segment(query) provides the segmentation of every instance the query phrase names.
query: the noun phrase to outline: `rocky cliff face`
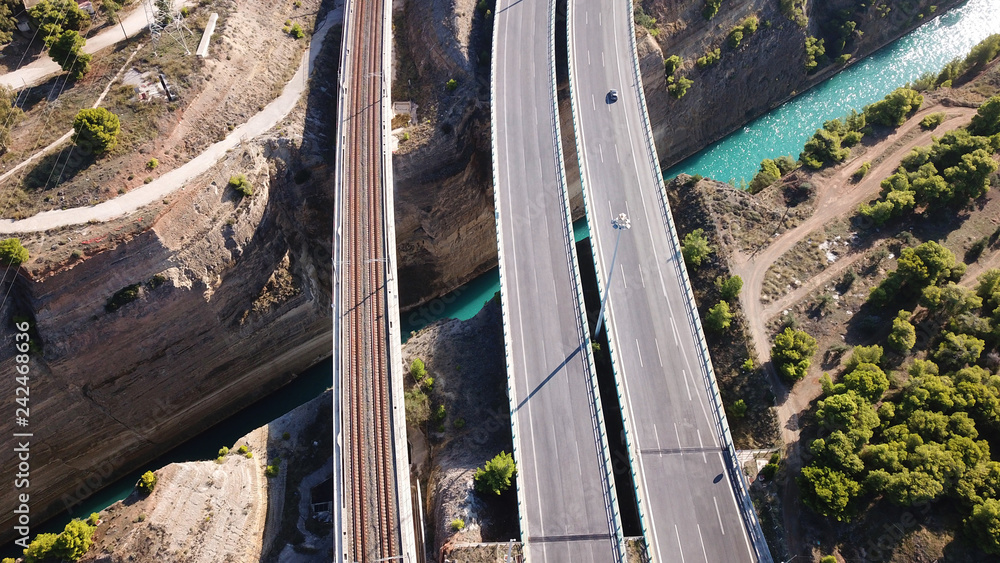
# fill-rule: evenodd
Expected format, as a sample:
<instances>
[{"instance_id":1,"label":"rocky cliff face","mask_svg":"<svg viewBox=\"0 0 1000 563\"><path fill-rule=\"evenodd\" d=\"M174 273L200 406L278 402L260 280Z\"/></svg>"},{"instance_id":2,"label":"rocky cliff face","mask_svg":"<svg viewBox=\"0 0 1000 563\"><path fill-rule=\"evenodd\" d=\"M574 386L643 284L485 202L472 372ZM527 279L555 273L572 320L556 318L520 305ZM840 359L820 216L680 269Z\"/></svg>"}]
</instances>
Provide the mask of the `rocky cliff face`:
<instances>
[{"instance_id":1,"label":"rocky cliff face","mask_svg":"<svg viewBox=\"0 0 1000 563\"><path fill-rule=\"evenodd\" d=\"M417 124L408 127L393 160L401 307L408 308L450 291L494 266L497 260L493 206L489 92L489 52L491 39L484 14L476 10L475 0L407 0L404 9L396 14L394 100L417 102ZM453 78L458 86L450 92L444 85Z\"/></svg>"},{"instance_id":2,"label":"rocky cliff face","mask_svg":"<svg viewBox=\"0 0 1000 563\"><path fill-rule=\"evenodd\" d=\"M868 55L938 13L960 3L955 0L942 1L872 2L867 9L850 0L805 3L808 25L801 27L780 12L779 3L773 0L747 0L739 2L723 2L719 13L708 22L703 17L704 2L700 0L647 0L642 3L647 13L656 18L658 34L655 38L646 30L639 28L639 54L648 109L660 159L666 167L676 163L800 92L829 77L844 67L835 63L820 66L817 73L809 74L806 70L805 42L807 35L825 39L827 51L834 52L837 35L836 24L839 11L846 10L857 26L843 50L857 59ZM693 80L691 87L680 100L668 94L663 60L672 55L682 56L683 65L677 74ZM726 43L726 38L732 28L750 15L757 15L760 28L733 50ZM721 61L700 70L694 62L713 48L720 48ZM887 13L880 5L890 7Z\"/></svg>"},{"instance_id":3,"label":"rocky cliff face","mask_svg":"<svg viewBox=\"0 0 1000 563\"><path fill-rule=\"evenodd\" d=\"M36 329L35 343L43 348L31 358L31 425L25 430L32 431L30 490L2 489L0 503L14 507L15 492L29 492L33 523L58 513L111 481L292 379L294 375L330 354L330 189L319 173L301 185L285 180L290 150L285 140L273 139L235 151L193 189L177 192L169 201L168 211L145 209L138 214L159 216L151 228L124 242L60 268L24 272L0 317L6 325L15 314L32 318ZM234 172L245 172L256 190L253 198L240 198L224 179ZM13 366L13 331L5 329L0 364ZM46 236L80 241L94 225ZM12 539L11 512L0 515L0 540ZM0 452L0 466L16 467L15 453L9 447ZM14 378L0 378L0 394L14 398ZM7 437L14 431L13 413L0 426ZM131 302L120 290L133 287ZM119 307L109 306L117 293Z\"/></svg>"}]
</instances>

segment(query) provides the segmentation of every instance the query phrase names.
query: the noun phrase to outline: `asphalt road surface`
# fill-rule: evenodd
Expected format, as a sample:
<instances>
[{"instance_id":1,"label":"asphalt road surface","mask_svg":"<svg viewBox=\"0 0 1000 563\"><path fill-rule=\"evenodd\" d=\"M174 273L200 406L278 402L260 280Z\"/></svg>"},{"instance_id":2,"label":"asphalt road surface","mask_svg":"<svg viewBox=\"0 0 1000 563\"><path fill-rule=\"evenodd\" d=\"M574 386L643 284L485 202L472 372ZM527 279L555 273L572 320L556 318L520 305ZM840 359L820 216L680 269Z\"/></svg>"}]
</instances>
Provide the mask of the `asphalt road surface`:
<instances>
[{"instance_id":1,"label":"asphalt road surface","mask_svg":"<svg viewBox=\"0 0 1000 563\"><path fill-rule=\"evenodd\" d=\"M581 292L575 272L575 251L562 175L551 58L553 37L550 28L554 6L552 0L499 0L497 7L494 126L496 131L495 176L504 306L508 367L512 375L511 405L514 426L522 537L529 562L605 563L620 559L620 534L614 490L609 478L603 424L595 408L596 389L592 388L593 365L582 308Z\"/></svg>"},{"instance_id":2,"label":"asphalt road surface","mask_svg":"<svg viewBox=\"0 0 1000 563\"><path fill-rule=\"evenodd\" d=\"M602 284L606 284L617 234L610 222L621 212L631 218L631 230L622 231L606 314L630 434L647 540L655 562L734 562L755 561L728 475L706 367L701 363L694 319L687 308L679 260L667 223L641 116L641 102L633 65L629 20L632 16L627 2L603 2L599 0L570 0L571 78L582 173L587 196L592 241ZM612 102L606 97L611 88L618 90L618 102Z\"/></svg>"}]
</instances>

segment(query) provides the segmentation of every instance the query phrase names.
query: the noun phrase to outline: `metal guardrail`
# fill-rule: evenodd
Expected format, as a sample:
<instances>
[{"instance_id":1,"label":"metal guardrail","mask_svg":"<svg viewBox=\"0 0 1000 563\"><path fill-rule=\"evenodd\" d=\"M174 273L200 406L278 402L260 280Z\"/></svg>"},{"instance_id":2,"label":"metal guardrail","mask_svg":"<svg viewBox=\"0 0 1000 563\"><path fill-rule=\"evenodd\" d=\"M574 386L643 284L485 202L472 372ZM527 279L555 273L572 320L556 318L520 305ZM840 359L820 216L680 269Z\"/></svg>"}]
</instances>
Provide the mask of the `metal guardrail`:
<instances>
[{"instance_id":1,"label":"metal guardrail","mask_svg":"<svg viewBox=\"0 0 1000 563\"><path fill-rule=\"evenodd\" d=\"M625 563L627 555L617 496L610 450L607 438L596 368L594 363L586 312L583 306L584 300L579 265L575 250L575 241L564 162L564 156L559 116L557 77L555 55L555 28L556 12L555 0L550 0L549 17L549 31L550 43L549 48L550 62L549 69L552 88L552 104L553 132L557 148L557 171L564 207L564 240L568 242L569 258L572 267L577 295L574 305L577 311L578 334L583 335L580 344L586 355L590 389L592 415L594 422L595 437L600 443L605 483L605 501L609 523L613 529L617 560Z\"/></svg>"},{"instance_id":2,"label":"metal guardrail","mask_svg":"<svg viewBox=\"0 0 1000 563\"><path fill-rule=\"evenodd\" d=\"M626 414L623 390L619 378L613 339L608 337L608 352L612 369L615 388L623 423L627 453L639 518L641 532L644 539L649 536L644 511L645 498L638 484L639 480L635 470L637 463L634 455L632 422ZM574 58L572 46L573 28L573 0L567 0L567 48L569 76L570 104L576 150L578 163L582 164L583 151L580 142L580 137L576 132L580 130L577 119L573 74ZM583 195L585 214L589 224L592 208L583 172L583 167L579 165L582 197ZM593 252L592 257L597 279L598 295L604 295L605 291L602 272L599 266L598 252Z\"/></svg>"},{"instance_id":3,"label":"metal guardrail","mask_svg":"<svg viewBox=\"0 0 1000 563\"><path fill-rule=\"evenodd\" d=\"M552 90L552 103L553 133L557 149L557 180L561 189L565 212L564 227L564 237L568 241L567 258L572 266L577 293L576 307L578 312L577 329L584 337L580 343L586 355L589 373L592 416L595 426L595 436L600 442L604 468L605 490L604 496L609 518L615 537L614 543L617 561L625 562L626 553L623 532L618 508L610 455L600 402L600 398L592 352L590 347L585 312L580 305L583 301L578 263L576 259L568 192L566 183L558 109L555 55L555 0L549 0L549 74ZM504 255L498 175L496 112L497 50L500 23L494 19L491 78L491 146L494 193L495 219L497 227L497 247L499 264L503 265ZM514 457L519 464L519 435L511 373L510 347L512 342L509 324L508 299L509 295L504 267L499 267L503 332L505 344L505 364L508 382L507 389L511 417ZM519 526L524 539L524 490L518 483L517 490Z\"/></svg>"},{"instance_id":4,"label":"metal guardrail","mask_svg":"<svg viewBox=\"0 0 1000 563\"><path fill-rule=\"evenodd\" d=\"M513 387L511 376L512 369L510 354L511 339L509 323L508 301L509 295L503 262L504 258L504 251L501 216L501 203L498 190L498 173L499 167L497 147L496 90L497 60L499 28L499 16L495 16L494 21L491 55L491 72L490 95L492 178L494 189L494 202L499 273L502 328L505 345L504 350L507 379L507 393L511 418L512 446L515 463L520 464L519 453L519 436ZM524 519L524 491L519 479L515 479L517 495L519 531L523 539L525 530Z\"/></svg>"},{"instance_id":5,"label":"metal guardrail","mask_svg":"<svg viewBox=\"0 0 1000 563\"><path fill-rule=\"evenodd\" d=\"M331 278L333 293L331 300L333 333L332 352L333 381L332 385L333 419L333 472L334 504L336 511L332 512L334 527L333 534L334 552L341 561L348 561L348 548L344 523L346 519L345 488L343 466L343 438L342 421L343 403L341 395L342 354L341 321L341 289L339 269L344 262L342 258L342 237L344 221L342 164L345 160L346 132L342 126L346 115L345 102L350 76L348 62L354 29L350 24L354 0L346 0L344 8L344 20L342 26L342 36L337 116L337 135L335 151L337 162L334 168L335 197L334 204L334 234Z\"/></svg>"},{"instance_id":6,"label":"metal guardrail","mask_svg":"<svg viewBox=\"0 0 1000 563\"><path fill-rule=\"evenodd\" d=\"M636 82L636 87L640 97L640 105L648 152L662 204L661 208L669 238L673 246L674 262L684 286L686 295L685 306L691 322L695 328L702 362L706 369L707 387L715 407L716 421L720 437L725 445L727 468L739 502L741 515L759 561L763 563L773 563L772 558L762 531L741 469L738 465L735 447L731 436L712 363L689 277L680 252L680 243L670 209L662 173L657 155L645 99L636 41L634 18L629 17L630 39L633 55L633 66ZM632 0L627 0L630 15L633 9Z\"/></svg>"},{"instance_id":7,"label":"metal guardrail","mask_svg":"<svg viewBox=\"0 0 1000 563\"><path fill-rule=\"evenodd\" d=\"M393 114L391 93L392 87L392 0L382 0L383 32L381 80L382 120L381 151L382 155L383 249L386 303L387 372L391 389L390 397L395 477L396 508L401 553L406 556L406 561L417 561L416 534L417 523L413 511L406 421L405 416L404 380L405 376L402 358L399 313L394 205L394 180L392 160L392 152L389 148L391 137L391 122Z\"/></svg>"}]
</instances>

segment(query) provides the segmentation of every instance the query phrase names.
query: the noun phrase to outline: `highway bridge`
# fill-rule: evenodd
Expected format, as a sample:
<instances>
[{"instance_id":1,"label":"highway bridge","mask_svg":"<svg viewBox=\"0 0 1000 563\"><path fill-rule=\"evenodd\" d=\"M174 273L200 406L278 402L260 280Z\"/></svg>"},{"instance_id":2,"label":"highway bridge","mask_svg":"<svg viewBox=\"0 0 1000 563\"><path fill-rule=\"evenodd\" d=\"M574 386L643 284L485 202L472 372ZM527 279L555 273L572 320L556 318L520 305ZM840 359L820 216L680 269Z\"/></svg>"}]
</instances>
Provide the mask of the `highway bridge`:
<instances>
[{"instance_id":1,"label":"highway bridge","mask_svg":"<svg viewBox=\"0 0 1000 563\"><path fill-rule=\"evenodd\" d=\"M636 54L630 1L568 0L570 79L574 130L598 278L613 280L599 289L608 299L607 324L616 385L622 415L644 537L652 561L771 562L739 468L666 197L646 111ZM491 97L494 186L505 344L521 535L526 561L602 563L625 560L624 539L572 233L555 87L555 0L497 0L494 31ZM334 457L335 551L339 561L417 561L406 449L396 289L391 153L387 148L390 120L390 3L347 0L339 91L334 258ZM629 232L612 229L611 219L625 212L632 220ZM617 101L605 97L612 88L619 92Z\"/></svg>"},{"instance_id":2,"label":"highway bridge","mask_svg":"<svg viewBox=\"0 0 1000 563\"><path fill-rule=\"evenodd\" d=\"M336 155L333 278L333 310L334 544L335 560L346 562L399 561L417 562L410 488L402 382L396 269L391 154L388 146L391 118L390 76L391 56L391 3L387 0L346 0L338 98L338 123Z\"/></svg>"},{"instance_id":3,"label":"highway bridge","mask_svg":"<svg viewBox=\"0 0 1000 563\"><path fill-rule=\"evenodd\" d=\"M583 302L568 202L557 107L554 58L555 0L498 0L496 7L493 56L492 101L494 184L504 330L515 461L518 467L517 490L523 552L527 561L598 563L624 561L624 543Z\"/></svg>"},{"instance_id":4,"label":"highway bridge","mask_svg":"<svg viewBox=\"0 0 1000 563\"><path fill-rule=\"evenodd\" d=\"M644 534L653 561L743 562L771 560L739 467L666 196L646 109L636 50L632 3L627 0L568 0L569 72L574 129L595 264L602 295L607 295L607 330ZM623 212L630 220L630 230L614 229L611 221ZM617 89L617 101L607 94Z\"/></svg>"}]
</instances>

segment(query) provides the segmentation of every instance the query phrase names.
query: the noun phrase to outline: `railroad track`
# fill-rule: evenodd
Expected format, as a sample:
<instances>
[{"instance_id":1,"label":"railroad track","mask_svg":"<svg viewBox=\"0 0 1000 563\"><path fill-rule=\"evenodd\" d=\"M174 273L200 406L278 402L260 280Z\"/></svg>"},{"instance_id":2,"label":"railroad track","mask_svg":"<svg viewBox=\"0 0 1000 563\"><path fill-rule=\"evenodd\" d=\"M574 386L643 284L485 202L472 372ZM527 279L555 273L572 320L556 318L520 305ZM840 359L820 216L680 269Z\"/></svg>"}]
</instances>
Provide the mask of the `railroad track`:
<instances>
[{"instance_id":1,"label":"railroad track","mask_svg":"<svg viewBox=\"0 0 1000 563\"><path fill-rule=\"evenodd\" d=\"M346 119L341 125L346 128L343 173L343 200L336 205L346 205L344 241L346 278L344 300L341 304L348 349L343 351L345 371L344 391L348 402L345 424L347 433L346 457L349 503L348 553L352 561L361 562L391 559L401 554L395 485L395 477L387 343L386 262L383 235L385 231L383 208L384 203L382 85L383 0L354 2L347 15L354 30L351 36L349 74Z\"/></svg>"}]
</instances>

